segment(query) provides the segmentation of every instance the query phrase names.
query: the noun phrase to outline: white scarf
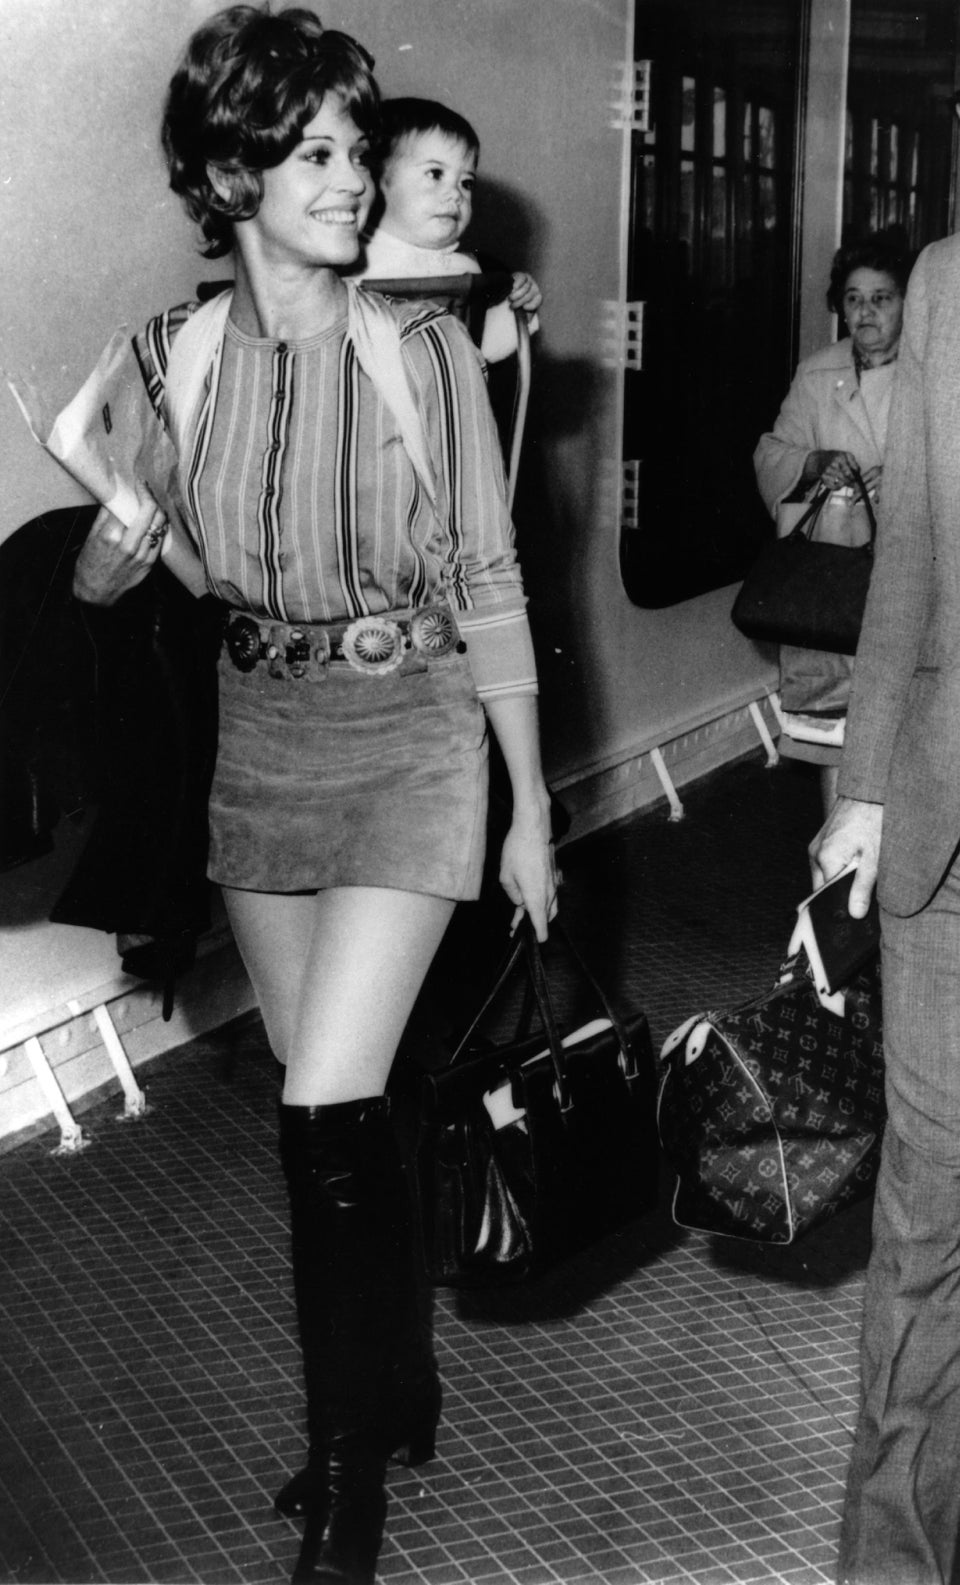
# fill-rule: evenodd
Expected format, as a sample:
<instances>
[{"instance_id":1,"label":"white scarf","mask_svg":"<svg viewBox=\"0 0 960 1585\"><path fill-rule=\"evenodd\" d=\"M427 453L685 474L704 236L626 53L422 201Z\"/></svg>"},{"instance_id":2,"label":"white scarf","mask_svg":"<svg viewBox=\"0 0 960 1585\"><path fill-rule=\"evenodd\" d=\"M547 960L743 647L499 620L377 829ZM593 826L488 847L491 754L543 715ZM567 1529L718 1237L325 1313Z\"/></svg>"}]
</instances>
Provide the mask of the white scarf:
<instances>
[{"instance_id":1,"label":"white scarf","mask_svg":"<svg viewBox=\"0 0 960 1585\"><path fill-rule=\"evenodd\" d=\"M348 332L362 369L374 385L397 424L405 450L430 503L436 510L437 490L423 423L412 393L403 360L398 323L381 298L364 290L360 282L345 280L348 296ZM213 369L213 390L218 384L224 331L234 293L226 291L194 311L174 339L167 370L165 404L172 438L182 466L192 454L191 440L195 433L207 372Z\"/></svg>"}]
</instances>

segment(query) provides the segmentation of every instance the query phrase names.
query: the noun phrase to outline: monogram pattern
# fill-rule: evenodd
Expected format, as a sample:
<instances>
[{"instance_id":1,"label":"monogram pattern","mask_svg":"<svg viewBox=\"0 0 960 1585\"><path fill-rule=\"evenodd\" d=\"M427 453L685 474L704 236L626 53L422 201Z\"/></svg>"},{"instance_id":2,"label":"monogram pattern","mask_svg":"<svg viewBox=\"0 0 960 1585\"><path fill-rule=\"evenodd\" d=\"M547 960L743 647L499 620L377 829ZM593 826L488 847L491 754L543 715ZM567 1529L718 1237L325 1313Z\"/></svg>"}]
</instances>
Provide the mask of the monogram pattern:
<instances>
[{"instance_id":1,"label":"monogram pattern","mask_svg":"<svg viewBox=\"0 0 960 1585\"><path fill-rule=\"evenodd\" d=\"M885 1116L878 960L865 967L847 987L845 1017L823 1009L802 961L792 959L775 988L732 1012L711 1012L687 1021L666 1041L662 1053L657 1122L664 1154L679 1175L672 1210L678 1225L772 1243L787 1243L870 1191L875 1179Z\"/></svg>"}]
</instances>

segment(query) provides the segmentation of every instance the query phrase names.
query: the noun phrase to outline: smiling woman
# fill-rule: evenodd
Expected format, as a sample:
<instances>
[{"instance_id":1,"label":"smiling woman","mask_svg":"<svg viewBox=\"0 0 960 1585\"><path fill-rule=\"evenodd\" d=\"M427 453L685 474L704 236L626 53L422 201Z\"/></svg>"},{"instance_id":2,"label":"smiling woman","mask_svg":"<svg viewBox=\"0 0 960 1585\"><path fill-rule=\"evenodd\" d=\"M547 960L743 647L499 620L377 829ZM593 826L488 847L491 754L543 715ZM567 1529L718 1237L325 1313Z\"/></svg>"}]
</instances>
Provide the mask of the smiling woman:
<instances>
[{"instance_id":1,"label":"smiling woman","mask_svg":"<svg viewBox=\"0 0 960 1585\"><path fill-rule=\"evenodd\" d=\"M314 270L320 267L344 267L357 260L360 233L373 199L369 140L358 128L341 95L331 92L300 134L300 141L280 164L262 172L262 195L255 215L235 221L235 246L244 271L246 258L257 258L262 267ZM207 168L211 186L227 209L234 197L235 175L229 168L211 162Z\"/></svg>"},{"instance_id":2,"label":"smiling woman","mask_svg":"<svg viewBox=\"0 0 960 1585\"><path fill-rule=\"evenodd\" d=\"M304 10L232 6L196 32L169 89L163 132L171 183L202 230L208 257L233 256L234 286L210 301L168 309L114 355L111 435L90 442L136 458L141 504L127 525L102 510L79 556L74 589L80 599L110 606L156 572L162 546L154 497L183 525L191 563L183 580L222 602L223 645L218 661L219 740L209 799L209 877L218 884L285 1080L279 1108L280 1150L290 1192L295 1284L307 1389L308 1463L275 1500L280 1512L307 1516L295 1579L372 1585L385 1516L385 1460L402 1445L412 1463L431 1457L442 1396L430 1340L420 1319L406 1183L384 1093L399 1038L457 901L478 896L485 847L487 721L501 745L513 792L513 818L500 857L503 889L543 940L556 907L557 876L539 748L536 674L499 453L480 357L464 328L438 305L390 303L342 276L355 264L374 189L368 161L379 131L379 95L366 51ZM130 424L146 442L131 450Z\"/></svg>"}]
</instances>

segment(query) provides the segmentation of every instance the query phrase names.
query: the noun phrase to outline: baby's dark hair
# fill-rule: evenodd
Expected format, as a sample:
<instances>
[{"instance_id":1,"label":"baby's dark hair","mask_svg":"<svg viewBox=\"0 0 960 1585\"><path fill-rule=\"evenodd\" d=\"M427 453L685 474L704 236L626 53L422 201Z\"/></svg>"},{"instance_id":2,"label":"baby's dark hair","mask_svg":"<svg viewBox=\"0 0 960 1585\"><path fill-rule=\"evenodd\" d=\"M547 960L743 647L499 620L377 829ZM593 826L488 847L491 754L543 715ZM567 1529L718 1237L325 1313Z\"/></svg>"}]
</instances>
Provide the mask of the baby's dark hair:
<instances>
[{"instance_id":1,"label":"baby's dark hair","mask_svg":"<svg viewBox=\"0 0 960 1585\"><path fill-rule=\"evenodd\" d=\"M480 144L476 131L466 118L440 102L414 97L401 97L384 101L382 105L380 155L384 160L390 157L403 137L437 131L462 144L479 160Z\"/></svg>"},{"instance_id":2,"label":"baby's dark hair","mask_svg":"<svg viewBox=\"0 0 960 1585\"><path fill-rule=\"evenodd\" d=\"M193 34L168 90L161 134L171 185L203 232L206 257L217 258L231 252L234 222L255 216L263 197L262 172L281 164L298 144L302 129L314 118L328 93L339 96L359 131L375 144L379 137L379 93L372 74L373 58L347 34L325 29L313 11L293 6L271 15L268 5L235 5L213 15ZM213 165L230 186L230 198L221 197L211 183L207 167Z\"/></svg>"}]
</instances>

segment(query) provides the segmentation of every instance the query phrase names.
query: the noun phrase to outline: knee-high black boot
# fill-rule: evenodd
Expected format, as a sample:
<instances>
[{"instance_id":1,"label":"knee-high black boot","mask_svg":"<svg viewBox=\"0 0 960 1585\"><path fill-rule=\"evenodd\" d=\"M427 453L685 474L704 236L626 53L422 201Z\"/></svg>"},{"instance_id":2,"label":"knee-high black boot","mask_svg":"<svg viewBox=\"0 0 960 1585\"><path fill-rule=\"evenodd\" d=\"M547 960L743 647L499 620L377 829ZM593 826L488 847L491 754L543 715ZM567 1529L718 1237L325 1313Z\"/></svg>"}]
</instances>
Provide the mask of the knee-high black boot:
<instances>
[{"instance_id":1,"label":"knee-high black boot","mask_svg":"<svg viewBox=\"0 0 960 1585\"><path fill-rule=\"evenodd\" d=\"M396 1252L393 1289L387 1297L392 1323L378 1417L381 1447L384 1457L408 1466L420 1466L434 1457L436 1431L441 1414L442 1390L433 1350L429 1300L414 1257L409 1197L392 1130L388 1125L372 1125L368 1117L367 1132L379 1137L379 1167L385 1183L389 1178L387 1222L392 1218ZM273 1500L277 1512L298 1519L324 1499L326 1455L318 1419L308 1407L309 1452L307 1465L287 1481ZM295 1244L295 1282L309 1400L311 1379L317 1374L312 1361L321 1347L310 1297L306 1262L297 1262ZM284 1114L335 1112L339 1109L281 1108L281 1125L284 1132L300 1125L283 1123ZM379 1103L369 1102L355 1104L370 1108Z\"/></svg>"},{"instance_id":2,"label":"knee-high black boot","mask_svg":"<svg viewBox=\"0 0 960 1585\"><path fill-rule=\"evenodd\" d=\"M386 1510L384 1481L393 1370L398 1338L396 1299L408 1282L412 1256L406 1190L384 1098L375 1098L321 1107L279 1107L281 1156L290 1191L295 1289L304 1358L312 1487L302 1548L293 1581L344 1585L372 1585Z\"/></svg>"}]
</instances>

